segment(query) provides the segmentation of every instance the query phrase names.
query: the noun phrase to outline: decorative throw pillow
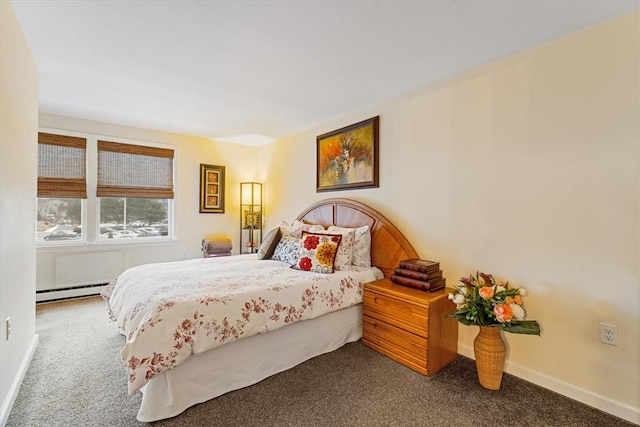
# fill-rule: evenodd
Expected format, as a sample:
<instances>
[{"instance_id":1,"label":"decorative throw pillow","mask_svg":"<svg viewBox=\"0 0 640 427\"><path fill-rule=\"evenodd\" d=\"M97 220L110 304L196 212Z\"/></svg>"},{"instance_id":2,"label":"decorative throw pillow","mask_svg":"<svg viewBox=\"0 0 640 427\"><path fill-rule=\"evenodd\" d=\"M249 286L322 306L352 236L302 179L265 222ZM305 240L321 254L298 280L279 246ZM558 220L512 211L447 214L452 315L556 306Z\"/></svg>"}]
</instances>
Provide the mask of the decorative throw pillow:
<instances>
[{"instance_id":1,"label":"decorative throw pillow","mask_svg":"<svg viewBox=\"0 0 640 427\"><path fill-rule=\"evenodd\" d=\"M275 249L281 238L282 234L279 228L275 228L267 233L257 252L257 257L259 260L264 259L270 259L274 253Z\"/></svg>"},{"instance_id":2,"label":"decorative throw pillow","mask_svg":"<svg viewBox=\"0 0 640 427\"><path fill-rule=\"evenodd\" d=\"M291 267L300 270L327 274L334 272L334 263L343 235L337 234L313 233L304 231L302 233L302 245L298 259Z\"/></svg>"},{"instance_id":3,"label":"decorative throw pillow","mask_svg":"<svg viewBox=\"0 0 640 427\"><path fill-rule=\"evenodd\" d=\"M322 231L326 231L322 225L311 224L307 224L299 220L295 220L293 224L290 225L287 221L282 220L279 225L282 235L291 235L295 237L300 238L303 231L315 232Z\"/></svg>"},{"instance_id":4,"label":"decorative throw pillow","mask_svg":"<svg viewBox=\"0 0 640 427\"><path fill-rule=\"evenodd\" d=\"M305 225L303 222L295 220L294 223L290 225L287 221L282 220L279 225L282 235L290 235L297 238L301 238L301 234Z\"/></svg>"},{"instance_id":5,"label":"decorative throw pillow","mask_svg":"<svg viewBox=\"0 0 640 427\"><path fill-rule=\"evenodd\" d=\"M275 248L274 252L271 259L281 261L292 265L296 263L302 246L302 241L300 238L294 237L290 235L283 235Z\"/></svg>"},{"instance_id":6,"label":"decorative throw pillow","mask_svg":"<svg viewBox=\"0 0 640 427\"><path fill-rule=\"evenodd\" d=\"M343 229L343 231L330 231L326 230L320 233L332 235L333 234L340 234L342 237L334 265L335 270L346 270L351 266L353 254L353 247L355 236L355 231L351 230Z\"/></svg>"},{"instance_id":7,"label":"decorative throw pillow","mask_svg":"<svg viewBox=\"0 0 640 427\"><path fill-rule=\"evenodd\" d=\"M305 224L303 227L303 231L311 232L313 233L318 232L322 232L326 231L324 227L322 225L316 224Z\"/></svg>"},{"instance_id":8,"label":"decorative throw pillow","mask_svg":"<svg viewBox=\"0 0 640 427\"><path fill-rule=\"evenodd\" d=\"M329 226L328 231L333 232L338 232L351 230L355 231L354 247L353 252L352 265L358 266L371 267L371 234L368 225L356 228L346 228L334 226Z\"/></svg>"}]
</instances>

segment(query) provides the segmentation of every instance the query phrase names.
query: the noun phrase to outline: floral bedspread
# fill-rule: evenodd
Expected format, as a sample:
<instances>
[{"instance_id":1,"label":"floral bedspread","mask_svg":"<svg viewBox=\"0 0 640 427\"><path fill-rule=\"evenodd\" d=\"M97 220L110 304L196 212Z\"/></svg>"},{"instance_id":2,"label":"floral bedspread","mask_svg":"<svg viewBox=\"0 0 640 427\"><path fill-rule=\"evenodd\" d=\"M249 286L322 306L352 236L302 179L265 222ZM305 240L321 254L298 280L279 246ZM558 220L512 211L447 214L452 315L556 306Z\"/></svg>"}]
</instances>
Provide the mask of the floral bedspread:
<instances>
[{"instance_id":1,"label":"floral bedspread","mask_svg":"<svg viewBox=\"0 0 640 427\"><path fill-rule=\"evenodd\" d=\"M106 287L102 294L107 299L111 316L127 340L120 354L128 370L128 390L131 395L156 375L181 363L191 355L200 353L232 341L273 330L301 320L311 319L336 310L349 307L362 302L362 283L382 278L382 273L375 268L353 266L348 270L327 274L304 272L290 268L286 263L272 260L257 260L254 254L143 265L128 269Z\"/></svg>"}]
</instances>

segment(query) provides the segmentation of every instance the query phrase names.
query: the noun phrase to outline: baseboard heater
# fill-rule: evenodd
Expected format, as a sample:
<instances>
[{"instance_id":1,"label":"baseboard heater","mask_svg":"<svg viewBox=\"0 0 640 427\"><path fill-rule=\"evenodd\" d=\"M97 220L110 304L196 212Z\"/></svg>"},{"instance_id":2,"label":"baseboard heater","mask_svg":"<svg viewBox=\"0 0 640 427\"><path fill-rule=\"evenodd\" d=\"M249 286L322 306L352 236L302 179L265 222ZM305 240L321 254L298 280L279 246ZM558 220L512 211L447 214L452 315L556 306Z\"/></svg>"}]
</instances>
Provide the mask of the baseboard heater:
<instances>
[{"instance_id":1,"label":"baseboard heater","mask_svg":"<svg viewBox=\"0 0 640 427\"><path fill-rule=\"evenodd\" d=\"M98 252L67 254L56 257L55 262L55 285L48 289L43 289L36 291L36 302L51 301L97 295L101 292L102 288L124 271L124 261L122 251Z\"/></svg>"},{"instance_id":2,"label":"baseboard heater","mask_svg":"<svg viewBox=\"0 0 640 427\"><path fill-rule=\"evenodd\" d=\"M36 303L43 302L49 302L91 296L97 296L108 283L103 283L101 284L95 284L83 286L77 286L65 288L61 288L46 290L36 291Z\"/></svg>"}]
</instances>

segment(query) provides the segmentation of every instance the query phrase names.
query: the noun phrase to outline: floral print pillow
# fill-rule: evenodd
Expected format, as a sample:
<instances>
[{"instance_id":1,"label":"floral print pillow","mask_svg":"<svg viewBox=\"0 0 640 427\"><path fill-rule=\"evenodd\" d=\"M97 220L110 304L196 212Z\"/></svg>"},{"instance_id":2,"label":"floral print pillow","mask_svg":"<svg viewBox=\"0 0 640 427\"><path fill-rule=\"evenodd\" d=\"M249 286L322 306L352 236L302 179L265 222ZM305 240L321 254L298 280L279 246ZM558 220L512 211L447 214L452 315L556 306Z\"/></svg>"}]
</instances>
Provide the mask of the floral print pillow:
<instances>
[{"instance_id":1,"label":"floral print pillow","mask_svg":"<svg viewBox=\"0 0 640 427\"><path fill-rule=\"evenodd\" d=\"M300 270L326 274L334 272L334 264L340 244L343 236L339 234L333 234L314 233L302 231L302 246L299 257L291 267Z\"/></svg>"},{"instance_id":2,"label":"floral print pillow","mask_svg":"<svg viewBox=\"0 0 640 427\"><path fill-rule=\"evenodd\" d=\"M371 267L371 234L368 227L370 226L366 225L355 229L351 228L346 228L334 226L330 226L328 229L329 232L338 232L355 231L355 237L351 264L358 266Z\"/></svg>"},{"instance_id":3,"label":"floral print pillow","mask_svg":"<svg viewBox=\"0 0 640 427\"><path fill-rule=\"evenodd\" d=\"M329 231L325 231L322 233L331 235L336 234L342 235L342 239L339 246L334 266L336 270L348 270L352 264L353 252L354 247L355 231L352 229L340 229L342 230Z\"/></svg>"},{"instance_id":4,"label":"floral print pillow","mask_svg":"<svg viewBox=\"0 0 640 427\"><path fill-rule=\"evenodd\" d=\"M276 260L284 262L290 265L292 265L296 263L298 259L300 251L302 247L302 240L299 238L284 234L278 243L271 258L272 260Z\"/></svg>"}]
</instances>

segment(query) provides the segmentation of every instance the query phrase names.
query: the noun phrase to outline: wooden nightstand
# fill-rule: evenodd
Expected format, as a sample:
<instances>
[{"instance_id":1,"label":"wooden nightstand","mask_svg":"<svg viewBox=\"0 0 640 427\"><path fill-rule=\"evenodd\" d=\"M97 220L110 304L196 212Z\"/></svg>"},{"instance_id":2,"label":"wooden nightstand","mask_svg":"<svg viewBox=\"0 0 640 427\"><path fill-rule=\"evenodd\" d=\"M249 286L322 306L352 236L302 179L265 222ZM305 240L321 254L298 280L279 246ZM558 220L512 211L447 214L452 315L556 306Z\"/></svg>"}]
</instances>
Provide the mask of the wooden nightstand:
<instances>
[{"instance_id":1,"label":"wooden nightstand","mask_svg":"<svg viewBox=\"0 0 640 427\"><path fill-rule=\"evenodd\" d=\"M455 304L448 299L448 289L429 292L395 284L387 278L363 285L363 344L424 375L432 375L454 359L457 354L458 326L456 319L443 317L448 313L456 310Z\"/></svg>"}]
</instances>

